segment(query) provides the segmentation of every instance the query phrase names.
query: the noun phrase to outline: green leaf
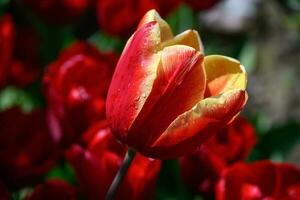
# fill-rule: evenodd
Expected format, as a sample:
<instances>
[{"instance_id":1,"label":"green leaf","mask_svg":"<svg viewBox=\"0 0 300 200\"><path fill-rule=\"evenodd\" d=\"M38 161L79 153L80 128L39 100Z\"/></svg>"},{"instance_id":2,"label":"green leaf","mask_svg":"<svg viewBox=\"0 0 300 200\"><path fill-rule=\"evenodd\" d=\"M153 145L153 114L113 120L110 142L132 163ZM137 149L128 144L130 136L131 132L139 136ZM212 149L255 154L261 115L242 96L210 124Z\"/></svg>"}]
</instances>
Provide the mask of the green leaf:
<instances>
[{"instance_id":1,"label":"green leaf","mask_svg":"<svg viewBox=\"0 0 300 200\"><path fill-rule=\"evenodd\" d=\"M124 46L124 44L122 40L118 38L113 37L106 34L104 32L98 31L89 38L88 41L98 48L99 50L108 52L111 51L116 51L121 52Z\"/></svg>"},{"instance_id":2,"label":"green leaf","mask_svg":"<svg viewBox=\"0 0 300 200\"><path fill-rule=\"evenodd\" d=\"M184 4L182 4L178 9L169 16L166 19L166 20L170 26L174 34L178 34L187 30L190 29L194 28L196 23L195 21L195 17L193 12L189 7Z\"/></svg>"},{"instance_id":3,"label":"green leaf","mask_svg":"<svg viewBox=\"0 0 300 200\"><path fill-rule=\"evenodd\" d=\"M257 53L257 47L255 43L251 40L247 40L241 50L239 57L240 62L245 66L247 72L250 74L254 71L256 67Z\"/></svg>"},{"instance_id":4,"label":"green leaf","mask_svg":"<svg viewBox=\"0 0 300 200\"><path fill-rule=\"evenodd\" d=\"M1 9L5 7L10 1L11 0L0 0L0 7Z\"/></svg>"},{"instance_id":5,"label":"green leaf","mask_svg":"<svg viewBox=\"0 0 300 200\"><path fill-rule=\"evenodd\" d=\"M177 160L167 160L162 162L162 168L157 182L156 199L157 200L183 200L181 199L188 200L193 200L193 196L187 189L183 184L181 180L179 167L178 162Z\"/></svg>"},{"instance_id":6,"label":"green leaf","mask_svg":"<svg viewBox=\"0 0 300 200\"><path fill-rule=\"evenodd\" d=\"M76 185L76 180L75 173L73 169L69 163L65 161L58 164L51 170L46 174L46 179L51 179L55 178L62 179L68 182L73 185Z\"/></svg>"},{"instance_id":7,"label":"green leaf","mask_svg":"<svg viewBox=\"0 0 300 200\"><path fill-rule=\"evenodd\" d=\"M274 127L264 134L259 136L259 142L254 149L255 155L252 154L250 158L251 161L255 160L268 159L272 159L272 160L281 162L285 160L286 157L297 143L300 141L300 128L298 124L293 122L289 122L291 123L278 127Z\"/></svg>"},{"instance_id":8,"label":"green leaf","mask_svg":"<svg viewBox=\"0 0 300 200\"><path fill-rule=\"evenodd\" d=\"M24 187L26 188L23 188L17 191L12 192L12 199L15 200L23 200L33 192L33 188L29 187Z\"/></svg>"},{"instance_id":9,"label":"green leaf","mask_svg":"<svg viewBox=\"0 0 300 200\"><path fill-rule=\"evenodd\" d=\"M15 87L10 86L0 91L0 111L2 111L8 109L12 107L17 106L21 107L24 112L29 112L33 110L34 108L39 106L39 104L34 97L30 93L26 91Z\"/></svg>"}]
</instances>

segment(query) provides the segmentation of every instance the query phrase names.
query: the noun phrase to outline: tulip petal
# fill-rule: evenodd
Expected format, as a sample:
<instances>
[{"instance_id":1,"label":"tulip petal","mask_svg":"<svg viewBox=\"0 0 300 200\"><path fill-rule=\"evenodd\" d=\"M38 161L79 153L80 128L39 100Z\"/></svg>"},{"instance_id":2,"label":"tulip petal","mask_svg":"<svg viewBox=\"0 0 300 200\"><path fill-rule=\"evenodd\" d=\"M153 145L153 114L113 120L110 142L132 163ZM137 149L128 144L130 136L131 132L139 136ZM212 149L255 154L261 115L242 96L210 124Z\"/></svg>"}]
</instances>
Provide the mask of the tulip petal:
<instances>
[{"instance_id":1,"label":"tulip petal","mask_svg":"<svg viewBox=\"0 0 300 200\"><path fill-rule=\"evenodd\" d=\"M129 140L128 139L129 144L137 146L137 145L144 146L147 144L152 144L163 132L177 116L192 108L193 106L203 98L205 87L205 76L203 64L203 56L193 48L183 45L173 45L175 46L166 47L161 53L161 61L158 72L157 78L154 84L153 89L137 119L131 129L131 133L128 134ZM146 134L142 132L146 130ZM143 134L142 138L139 136Z\"/></svg>"},{"instance_id":2,"label":"tulip petal","mask_svg":"<svg viewBox=\"0 0 300 200\"><path fill-rule=\"evenodd\" d=\"M204 60L206 73L207 77L207 88L205 93L205 97L214 96L218 95L226 91L233 89L238 89L245 90L247 83L247 76L246 72L244 68L240 63L240 62L232 58L224 56L216 55L212 55L210 56L206 56Z\"/></svg>"},{"instance_id":3,"label":"tulip petal","mask_svg":"<svg viewBox=\"0 0 300 200\"><path fill-rule=\"evenodd\" d=\"M160 158L169 157L167 155L180 156L184 153L194 150L200 144L210 136L212 131L225 125L241 111L244 106L247 99L247 93L243 90L231 90L220 95L202 100L190 110L178 116L157 140L152 145L149 149L144 149L144 154L154 157L158 154Z\"/></svg>"},{"instance_id":4,"label":"tulip petal","mask_svg":"<svg viewBox=\"0 0 300 200\"><path fill-rule=\"evenodd\" d=\"M199 35L197 31L193 30L188 30L184 32L167 41L163 42L161 46L164 47L179 44L189 46L204 54L204 48L201 40Z\"/></svg>"},{"instance_id":5,"label":"tulip petal","mask_svg":"<svg viewBox=\"0 0 300 200\"><path fill-rule=\"evenodd\" d=\"M157 70L160 61L159 59L160 55L157 51L157 44L161 43L159 25L155 22L151 22L146 24L137 31L127 43L118 63L108 92L106 109L107 111L107 117L111 125L113 131L120 139L126 137L127 131L130 127L143 106L152 89L153 83L156 78ZM142 96L146 98L141 98Z\"/></svg>"},{"instance_id":6,"label":"tulip petal","mask_svg":"<svg viewBox=\"0 0 300 200\"><path fill-rule=\"evenodd\" d=\"M170 27L167 22L163 20L157 12L156 10L152 9L146 13L142 19L139 24L138 29L142 27L146 24L154 21L158 23L160 29L161 35L161 41L169 40L169 39L173 38L173 34Z\"/></svg>"}]
</instances>

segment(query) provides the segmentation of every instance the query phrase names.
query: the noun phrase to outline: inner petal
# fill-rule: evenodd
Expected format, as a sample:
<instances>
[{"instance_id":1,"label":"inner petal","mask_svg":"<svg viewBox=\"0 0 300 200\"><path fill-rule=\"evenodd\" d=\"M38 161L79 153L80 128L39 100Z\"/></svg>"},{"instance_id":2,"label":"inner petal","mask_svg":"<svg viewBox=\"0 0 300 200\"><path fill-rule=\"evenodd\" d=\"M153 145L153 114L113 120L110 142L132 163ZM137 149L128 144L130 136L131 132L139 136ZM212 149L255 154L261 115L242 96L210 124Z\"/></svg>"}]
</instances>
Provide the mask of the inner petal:
<instances>
[{"instance_id":1,"label":"inner petal","mask_svg":"<svg viewBox=\"0 0 300 200\"><path fill-rule=\"evenodd\" d=\"M235 89L240 89L245 90L247 82L247 76L244 67L240 63L240 62L234 59L225 56L215 55L205 56L204 61L205 69L207 77L207 87L205 93L205 97L215 96L230 90Z\"/></svg>"},{"instance_id":2,"label":"inner petal","mask_svg":"<svg viewBox=\"0 0 300 200\"><path fill-rule=\"evenodd\" d=\"M204 48L199 35L197 31L193 30L188 30L180 34L169 40L165 41L161 44L162 48L165 47L173 45L177 45L179 44L189 46L204 54Z\"/></svg>"}]
</instances>

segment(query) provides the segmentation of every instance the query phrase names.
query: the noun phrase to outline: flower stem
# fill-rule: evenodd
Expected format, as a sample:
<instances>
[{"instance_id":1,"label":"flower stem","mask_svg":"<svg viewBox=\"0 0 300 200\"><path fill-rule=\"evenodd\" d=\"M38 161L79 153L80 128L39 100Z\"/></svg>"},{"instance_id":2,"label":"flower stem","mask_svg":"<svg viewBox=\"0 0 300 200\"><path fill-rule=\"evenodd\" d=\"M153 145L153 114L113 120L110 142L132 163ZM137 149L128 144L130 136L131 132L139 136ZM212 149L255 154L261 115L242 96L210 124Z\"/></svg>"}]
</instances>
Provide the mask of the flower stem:
<instances>
[{"instance_id":1,"label":"flower stem","mask_svg":"<svg viewBox=\"0 0 300 200\"><path fill-rule=\"evenodd\" d=\"M106 195L105 200L113 200L116 194L118 189L122 182L122 181L126 174L134 158L136 153L133 149L130 148L129 147L122 164L111 185Z\"/></svg>"}]
</instances>

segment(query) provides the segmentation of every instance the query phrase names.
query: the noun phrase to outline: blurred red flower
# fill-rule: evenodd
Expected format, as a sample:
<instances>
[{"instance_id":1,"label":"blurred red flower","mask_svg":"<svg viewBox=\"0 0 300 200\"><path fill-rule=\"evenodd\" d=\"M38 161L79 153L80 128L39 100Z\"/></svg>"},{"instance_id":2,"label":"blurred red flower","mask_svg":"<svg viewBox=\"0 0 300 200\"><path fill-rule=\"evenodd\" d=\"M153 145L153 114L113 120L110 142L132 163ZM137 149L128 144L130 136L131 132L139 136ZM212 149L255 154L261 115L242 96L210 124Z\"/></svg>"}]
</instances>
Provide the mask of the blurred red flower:
<instances>
[{"instance_id":1,"label":"blurred red flower","mask_svg":"<svg viewBox=\"0 0 300 200\"><path fill-rule=\"evenodd\" d=\"M0 86L4 86L6 84L11 84L22 87L27 85L31 83L37 79L40 71L39 67L38 58L39 38L37 32L31 27L15 27L10 15L6 15L1 19L0 24L0 77Z\"/></svg>"},{"instance_id":2,"label":"blurred red flower","mask_svg":"<svg viewBox=\"0 0 300 200\"><path fill-rule=\"evenodd\" d=\"M0 113L0 167L0 179L10 186L16 187L21 186L35 182L38 178L50 169L55 163L57 156L57 142L53 136L48 132L45 115L45 111L41 110L36 110L28 114L24 113L18 108L12 108Z\"/></svg>"},{"instance_id":3,"label":"blurred red flower","mask_svg":"<svg viewBox=\"0 0 300 200\"><path fill-rule=\"evenodd\" d=\"M166 16L178 7L183 0L142 0L144 1L136 0L98 0L97 13L98 22L100 26L104 31L112 35L123 37L129 37L133 33L137 26L140 20L144 15L148 11L152 9L157 9L162 16Z\"/></svg>"},{"instance_id":4,"label":"blurred red flower","mask_svg":"<svg viewBox=\"0 0 300 200\"><path fill-rule=\"evenodd\" d=\"M96 0L22 0L22 3L28 7L38 16L44 21L47 23L57 25L63 25L75 22L77 20L82 16L95 1Z\"/></svg>"},{"instance_id":5,"label":"blurred red flower","mask_svg":"<svg viewBox=\"0 0 300 200\"><path fill-rule=\"evenodd\" d=\"M0 87L5 85L7 77L7 73L12 57L14 42L14 33L15 35L14 25L12 19L10 15L4 15L0 20Z\"/></svg>"},{"instance_id":6,"label":"blurred red flower","mask_svg":"<svg viewBox=\"0 0 300 200\"><path fill-rule=\"evenodd\" d=\"M196 11L200 11L209 9L216 5L217 3L221 1L222 0L185 0L186 3L191 6L192 9Z\"/></svg>"},{"instance_id":7,"label":"blurred red flower","mask_svg":"<svg viewBox=\"0 0 300 200\"><path fill-rule=\"evenodd\" d=\"M11 196L9 192L8 192L6 187L5 186L1 181L0 184L0 200L11 200Z\"/></svg>"},{"instance_id":8,"label":"blurred red flower","mask_svg":"<svg viewBox=\"0 0 300 200\"><path fill-rule=\"evenodd\" d=\"M110 129L102 122L96 124L89 129L86 134L88 142L88 148L84 149L78 145L73 145L66 153L66 157L74 168L80 185L87 198L92 200L103 199L113 179L122 163L126 151L126 147L117 142L112 135ZM155 182L160 170L160 161L144 157L138 154L131 165L117 193L116 199L123 200L138 200L151 199L155 188Z\"/></svg>"},{"instance_id":9,"label":"blurred red flower","mask_svg":"<svg viewBox=\"0 0 300 200\"><path fill-rule=\"evenodd\" d=\"M232 166L227 169L224 172L221 179L218 184L216 190L216 199L219 200L261 200L259 199L268 200L300 200L300 169L292 165L286 164L275 164L269 161L260 161L250 164L240 163Z\"/></svg>"},{"instance_id":10,"label":"blurred red flower","mask_svg":"<svg viewBox=\"0 0 300 200\"><path fill-rule=\"evenodd\" d=\"M165 17L171 13L173 11L178 8L183 1L184 0L151 0L157 5L158 9L158 12L164 17Z\"/></svg>"},{"instance_id":11,"label":"blurred red flower","mask_svg":"<svg viewBox=\"0 0 300 200\"><path fill-rule=\"evenodd\" d=\"M41 72L41 67L38 59L40 40L38 33L31 27L18 27L16 30L16 35L14 44L15 44L14 48L13 59L8 71L8 78L9 83L18 86L23 87L28 85L37 80Z\"/></svg>"},{"instance_id":12,"label":"blurred red flower","mask_svg":"<svg viewBox=\"0 0 300 200\"><path fill-rule=\"evenodd\" d=\"M213 196L215 186L223 170L228 166L236 162L243 161L247 158L256 142L256 138L255 131L251 124L242 117L238 117L229 125L215 133L215 136L211 138L200 147L194 154L180 158L181 175L184 182L194 190L199 192L205 196Z\"/></svg>"},{"instance_id":13,"label":"blurred red flower","mask_svg":"<svg viewBox=\"0 0 300 200\"><path fill-rule=\"evenodd\" d=\"M128 37L134 30L138 24L140 20L147 11L151 9L157 8L156 4L151 0L142 0L144 1L136 0L98 0L97 11L97 16L100 27L102 29L106 32L112 35L124 37Z\"/></svg>"},{"instance_id":14,"label":"blurred red flower","mask_svg":"<svg viewBox=\"0 0 300 200\"><path fill-rule=\"evenodd\" d=\"M25 198L25 200L77 200L77 197L76 190L66 182L62 180L56 179L51 179L53 180L48 180L44 183L37 185L34 190L30 195Z\"/></svg>"},{"instance_id":15,"label":"blurred red flower","mask_svg":"<svg viewBox=\"0 0 300 200\"><path fill-rule=\"evenodd\" d=\"M101 120L105 118L105 100L111 77L112 72L117 59L117 57L112 53L101 53L94 47L84 42L77 42L61 53L60 57L49 66L44 76L44 87L49 109L49 122L51 130L54 134L62 137L63 144L67 145L79 139L80 136L93 122Z\"/></svg>"}]
</instances>

